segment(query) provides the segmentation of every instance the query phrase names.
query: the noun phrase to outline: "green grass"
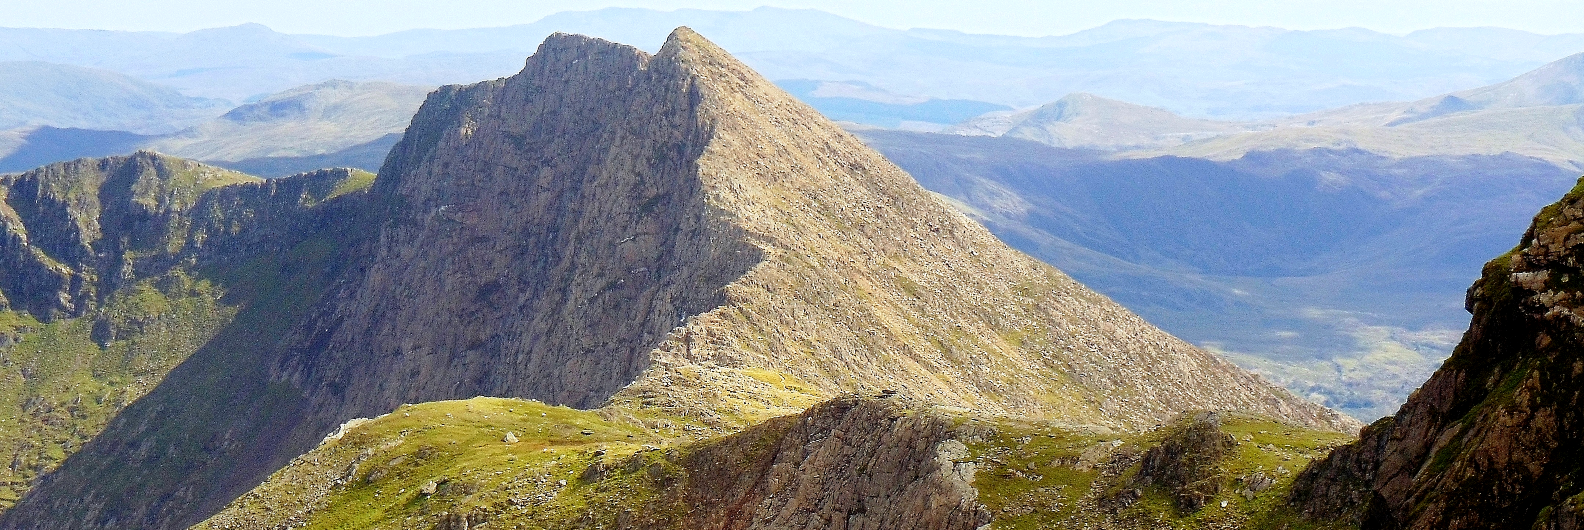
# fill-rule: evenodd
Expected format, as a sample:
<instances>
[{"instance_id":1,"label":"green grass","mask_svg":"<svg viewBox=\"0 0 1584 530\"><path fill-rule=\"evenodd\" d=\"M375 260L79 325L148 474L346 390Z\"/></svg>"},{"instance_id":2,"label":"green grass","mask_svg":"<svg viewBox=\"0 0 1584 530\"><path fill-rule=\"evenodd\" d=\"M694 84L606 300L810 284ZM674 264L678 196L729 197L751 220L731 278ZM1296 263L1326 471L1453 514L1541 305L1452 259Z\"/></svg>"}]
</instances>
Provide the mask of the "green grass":
<instances>
[{"instance_id":1,"label":"green grass","mask_svg":"<svg viewBox=\"0 0 1584 530\"><path fill-rule=\"evenodd\" d=\"M1199 511L1183 512L1167 492L1155 487L1144 487L1142 498L1120 510L1099 509L1100 499L1120 493L1140 466L1136 462L1119 473L1102 473L1100 469L1078 464L1087 450L1093 454L1139 455L1161 442L1165 430L1134 434L1106 434L1027 423L1004 421L994 423L994 435L969 446L980 469L975 482L981 501L996 515L991 528L1020 530L1093 527L1204 529L1225 527L1311 529L1326 528L1301 519L1286 506L1284 500L1298 471L1336 446L1352 440L1348 435L1300 428L1252 416L1232 415L1224 421L1222 430L1239 441L1234 454L1219 464L1225 481L1221 494ZM1277 483L1249 498L1241 494L1243 478L1257 473L1273 476Z\"/></svg>"},{"instance_id":2,"label":"green grass","mask_svg":"<svg viewBox=\"0 0 1584 530\"><path fill-rule=\"evenodd\" d=\"M40 475L51 471L101 430L125 406L151 390L173 368L217 333L235 314L235 310L218 302L222 292L213 283L193 280L176 271L167 276L141 282L111 297L96 315L41 324L24 313L0 312L0 333L20 334L22 340L0 354L0 458L6 458L12 471L0 478L0 508L10 507ZM101 344L95 342L95 327L114 332L116 337Z\"/></svg>"},{"instance_id":3,"label":"green grass","mask_svg":"<svg viewBox=\"0 0 1584 530\"><path fill-rule=\"evenodd\" d=\"M434 526L445 514L468 514L490 520L492 528L564 528L590 518L613 521L622 507L640 505L657 494L656 483L677 472L674 464L645 448L667 444L661 437L632 424L603 420L598 414L524 400L483 397L403 406L378 420L354 427L346 435L291 465L209 523L219 525L229 517L249 521L283 521L281 499L293 499L314 507L307 529L405 528ZM323 476L321 469L339 477L339 482L328 488L305 487L301 476ZM509 431L518 439L514 444L503 441Z\"/></svg>"},{"instance_id":4,"label":"green grass","mask_svg":"<svg viewBox=\"0 0 1584 530\"><path fill-rule=\"evenodd\" d=\"M327 201L351 193L365 191L371 187L377 175L373 173L359 169L352 169L349 177L340 181L324 199Z\"/></svg>"}]
</instances>

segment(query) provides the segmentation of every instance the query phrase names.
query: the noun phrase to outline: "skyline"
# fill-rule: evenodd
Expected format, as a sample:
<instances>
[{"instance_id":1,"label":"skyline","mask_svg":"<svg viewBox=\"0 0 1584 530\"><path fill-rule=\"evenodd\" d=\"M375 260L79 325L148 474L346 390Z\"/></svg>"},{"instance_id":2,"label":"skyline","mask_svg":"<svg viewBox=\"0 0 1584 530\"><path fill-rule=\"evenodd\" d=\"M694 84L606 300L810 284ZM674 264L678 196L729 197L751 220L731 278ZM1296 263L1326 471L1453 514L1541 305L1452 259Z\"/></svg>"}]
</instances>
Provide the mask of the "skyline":
<instances>
[{"instance_id":1,"label":"skyline","mask_svg":"<svg viewBox=\"0 0 1584 530\"><path fill-rule=\"evenodd\" d=\"M898 29L923 28L956 30L971 33L1029 36L1065 35L1124 19L1146 19L1226 25L1267 26L1299 30L1362 28L1393 35L1437 27L1499 27L1543 34L1584 33L1584 2L1557 0L1375 0L1304 0L1274 3L1257 0L1226 0L1211 2L1176 2L1165 0L1120 0L1102 5L1069 2L1031 3L1012 0L988 0L976 3L885 0L852 3L829 0L639 0L588 2L565 0L509 1L465 0L442 5L414 0L354 0L330 3L299 0L220 2L177 0L120 2L104 0L71 0L48 3L0 0L0 26L51 28L181 32L258 22L283 33L358 36L383 34L412 29L454 29L528 24L558 12L624 7L671 11L681 9L743 11L762 6L819 10L877 26Z\"/></svg>"}]
</instances>

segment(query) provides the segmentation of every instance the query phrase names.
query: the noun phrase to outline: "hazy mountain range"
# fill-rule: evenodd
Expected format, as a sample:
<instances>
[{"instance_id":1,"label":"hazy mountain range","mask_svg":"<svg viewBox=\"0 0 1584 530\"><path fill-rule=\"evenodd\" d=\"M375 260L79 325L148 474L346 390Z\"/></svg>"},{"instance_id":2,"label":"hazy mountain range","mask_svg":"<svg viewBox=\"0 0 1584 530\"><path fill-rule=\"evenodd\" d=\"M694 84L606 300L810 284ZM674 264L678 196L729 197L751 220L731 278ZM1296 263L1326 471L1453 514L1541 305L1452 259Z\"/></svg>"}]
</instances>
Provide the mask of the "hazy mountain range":
<instances>
[{"instance_id":1,"label":"hazy mountain range","mask_svg":"<svg viewBox=\"0 0 1584 530\"><path fill-rule=\"evenodd\" d=\"M953 136L864 131L865 137L933 190L950 197L1018 248L1051 262L1180 336L1222 350L1282 383L1363 418L1385 414L1446 355L1464 318L1460 293L1488 255L1498 252L1534 210L1569 186L1584 155L1579 117L1580 56L1571 56L1497 84L1401 103L1371 103L1277 119L1241 122L1187 117L1162 109L1081 93L1023 112L984 102L899 95L862 81L781 80L777 84L835 119L921 129L991 111L945 130ZM332 165L377 170L428 88L390 83L334 81L288 89L175 132L158 134L46 127L0 133L0 171L18 171L59 160L154 149L272 178ZM373 39L332 40L340 46L386 42ZM521 28L473 32L504 38ZM961 134L1001 136L975 140Z\"/></svg>"},{"instance_id":2,"label":"hazy mountain range","mask_svg":"<svg viewBox=\"0 0 1584 530\"><path fill-rule=\"evenodd\" d=\"M1584 385L1582 252L1584 59L1577 38L1485 29L1432 30L1404 36L1126 21L1070 36L1033 39L880 29L816 12L766 9L744 12L608 10L560 15L528 26L353 38L282 35L256 25L180 34L5 30L4 50L102 62L11 61L10 129L0 130L0 169L74 158L0 176L0 459L0 528L218 528L986 528L1571 528L1584 518L1579 391ZM778 77L768 79L688 27L672 30L656 53L585 36L554 33L509 77L429 88L437 80L486 68L550 28L621 34L647 47L653 28L682 22L714 32ZM1476 78L1545 56L1529 68L1475 84ZM1086 83L1089 88L1023 101L1048 89Z\"/></svg>"},{"instance_id":3,"label":"hazy mountain range","mask_svg":"<svg viewBox=\"0 0 1584 530\"><path fill-rule=\"evenodd\" d=\"M182 33L0 29L0 61L42 61L108 70L176 88L188 96L243 102L297 86L334 79L379 80L429 86L499 77L514 73L545 36L559 30L609 38L654 50L673 26L688 25L717 38L722 45L774 81L799 80L864 83L881 93L913 98L977 101L1020 108L1039 105L1080 91L1193 116L1241 119L1276 117L1371 101L1412 100L1501 81L1584 49L1584 35L1542 35L1487 28L1436 28L1399 37L1360 29L1295 31L1273 28L1126 20L1069 35L1035 38L967 34L941 30L880 28L817 11L764 8L747 11L609 9L556 14L531 24L464 30L414 30L369 38L282 34L255 24ZM861 95L847 99L883 102Z\"/></svg>"},{"instance_id":4,"label":"hazy mountain range","mask_svg":"<svg viewBox=\"0 0 1584 530\"><path fill-rule=\"evenodd\" d=\"M204 160L262 176L275 177L326 167L345 166L376 169L431 88L385 82L350 82L337 80L291 89L233 109L179 131L156 135L78 128L48 127L21 129L0 133L0 172L25 170L52 162L87 156L105 156L146 149Z\"/></svg>"}]
</instances>

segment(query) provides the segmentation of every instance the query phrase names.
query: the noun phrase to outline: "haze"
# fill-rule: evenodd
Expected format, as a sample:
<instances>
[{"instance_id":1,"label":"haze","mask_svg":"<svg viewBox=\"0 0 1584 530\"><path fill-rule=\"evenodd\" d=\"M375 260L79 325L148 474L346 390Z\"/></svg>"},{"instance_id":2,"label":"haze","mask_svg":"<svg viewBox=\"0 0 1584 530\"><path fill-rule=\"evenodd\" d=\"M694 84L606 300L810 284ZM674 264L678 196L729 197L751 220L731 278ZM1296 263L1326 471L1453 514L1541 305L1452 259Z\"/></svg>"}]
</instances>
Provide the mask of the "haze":
<instances>
[{"instance_id":1,"label":"haze","mask_svg":"<svg viewBox=\"0 0 1584 530\"><path fill-rule=\"evenodd\" d=\"M1273 2L1262 0L1229 0L1210 2L1185 2L1170 0L1121 0L1100 3L999 0L968 2L883 0L859 2L835 0L802 0L767 2L748 0L642 0L587 2L568 0L522 1L465 0L439 3L414 0L358 0L331 2L296 0L217 2L194 0L133 1L93 0L47 2L0 0L0 26L122 30L184 31L254 22L285 32L351 36L380 34L408 29L490 27L529 23L556 12L614 7L744 10L764 5L822 10L876 25L900 29L922 27L1008 35L1038 36L1067 34L1114 20L1137 18L1306 29L1361 27L1394 34L1435 27L1495 26L1548 34L1584 31L1584 3L1568 0L1308 0Z\"/></svg>"}]
</instances>

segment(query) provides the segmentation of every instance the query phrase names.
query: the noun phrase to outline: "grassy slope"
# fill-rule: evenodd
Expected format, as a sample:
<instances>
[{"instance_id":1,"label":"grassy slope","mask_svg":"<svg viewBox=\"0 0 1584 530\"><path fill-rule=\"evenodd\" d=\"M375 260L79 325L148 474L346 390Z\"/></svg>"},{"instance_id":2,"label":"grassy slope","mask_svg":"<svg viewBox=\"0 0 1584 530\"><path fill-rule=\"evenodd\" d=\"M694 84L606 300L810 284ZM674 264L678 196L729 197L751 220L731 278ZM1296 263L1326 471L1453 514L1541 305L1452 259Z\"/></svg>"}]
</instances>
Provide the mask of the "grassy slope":
<instances>
[{"instance_id":1,"label":"grassy slope","mask_svg":"<svg viewBox=\"0 0 1584 530\"><path fill-rule=\"evenodd\" d=\"M155 388L174 369L200 349L219 340L244 341L279 332L285 320L258 316L289 314L294 307L311 302L296 299L312 283L300 282L283 271L313 267L289 267L291 263L311 265L328 259L331 253L321 241L311 239L282 255L271 255L225 266L191 270L180 267L113 293L100 308L81 318L60 319L45 325L24 312L0 312L0 335L17 342L8 348L0 345L0 458L8 458L0 469L0 511L13 505L42 474L49 472L106 428L120 411ZM176 173L157 197L138 196L134 200L162 199L190 205L204 191L251 180L225 171L217 180L189 171ZM374 175L360 170L338 185L325 200L367 189ZM174 233L170 251L179 251L181 243ZM237 340L237 327L254 331Z\"/></svg>"},{"instance_id":2,"label":"grassy slope","mask_svg":"<svg viewBox=\"0 0 1584 530\"><path fill-rule=\"evenodd\" d=\"M219 514L194 528L265 528L283 525L315 529L428 528L465 520L472 524L489 521L489 527L537 529L615 527L663 516L667 511L688 509L667 504L669 486L681 483L687 471L674 464L712 441L699 441L605 417L596 411L580 411L521 399L483 398L408 405L378 419L350 421L344 435L299 458ZM1141 500L1121 510L1096 508L1138 465L1138 454L1159 443L1164 431L1116 435L1006 419L959 418L976 426L963 432L991 433L968 438L981 502L996 515L991 529L1017 529L1105 527L1118 528L1320 528L1298 520L1282 503L1292 478L1307 462L1350 440L1346 435L1297 428L1254 417L1226 419L1223 430L1240 440L1234 457L1222 463L1225 491L1205 508L1190 514L1176 509L1165 492L1147 488ZM1248 499L1241 494L1241 482L1258 471L1274 477L1275 484ZM749 448L775 445L769 437ZM504 442L507 432L518 438L515 443Z\"/></svg>"},{"instance_id":3,"label":"grassy slope","mask_svg":"<svg viewBox=\"0 0 1584 530\"><path fill-rule=\"evenodd\" d=\"M1237 416L1224 420L1222 430L1239 441L1233 456L1220 464L1224 483L1221 494L1197 512L1186 512L1175 506L1167 492L1147 485L1140 500L1120 509L1105 508L1105 497L1117 494L1125 480L1139 471L1138 456L1161 442L1164 430L1121 436L1071 431L1043 425L1004 421L996 423L995 436L969 446L982 466L975 482L983 502L996 514L992 528L1026 530L1049 528L1150 528L1154 529L1263 528L1321 528L1301 520L1283 503L1293 478L1305 465L1353 438L1339 433L1303 429L1251 416ZM1275 478L1275 484L1248 497L1242 494L1244 481L1260 472Z\"/></svg>"},{"instance_id":4,"label":"grassy slope","mask_svg":"<svg viewBox=\"0 0 1584 530\"><path fill-rule=\"evenodd\" d=\"M219 301L219 290L212 282L191 279L178 272L155 281L145 281L115 296L102 310L103 318L76 318L41 324L24 313L0 312L0 326L21 333L22 340L8 350L0 350L0 455L10 456L6 469L0 471L0 508L11 506L37 477L51 470L101 430L117 412L152 389L174 366L212 337L236 312ZM130 336L101 345L92 340L96 320L112 327L137 328Z\"/></svg>"}]
</instances>

